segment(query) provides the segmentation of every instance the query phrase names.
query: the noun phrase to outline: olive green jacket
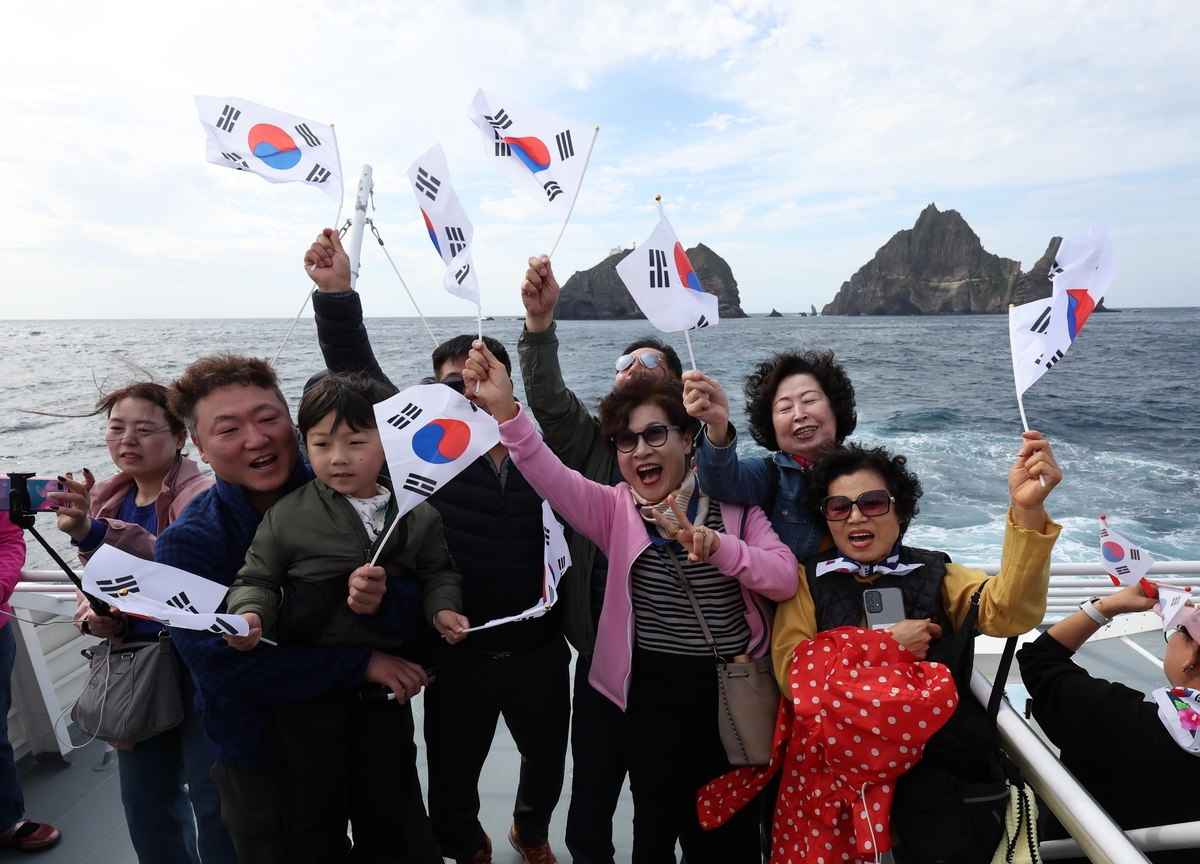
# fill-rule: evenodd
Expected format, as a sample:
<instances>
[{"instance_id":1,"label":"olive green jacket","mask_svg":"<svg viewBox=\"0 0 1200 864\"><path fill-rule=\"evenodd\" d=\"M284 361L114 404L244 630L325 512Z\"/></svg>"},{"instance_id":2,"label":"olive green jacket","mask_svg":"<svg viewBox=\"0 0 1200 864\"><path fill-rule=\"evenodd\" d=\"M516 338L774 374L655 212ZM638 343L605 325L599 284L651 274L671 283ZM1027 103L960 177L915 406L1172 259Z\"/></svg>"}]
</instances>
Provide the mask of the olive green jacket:
<instances>
[{"instance_id":1,"label":"olive green jacket","mask_svg":"<svg viewBox=\"0 0 1200 864\"><path fill-rule=\"evenodd\" d=\"M277 619L278 607L290 581L315 583L337 579L345 581L356 568L369 563L382 536L372 542L360 517L344 496L316 479L285 496L267 511L247 552L246 559L227 595L228 611L235 614L253 612L261 616L264 635L271 630ZM403 517L405 523L392 532L377 562L391 579L410 574L423 582L423 612L429 621L441 609L462 610L461 578L455 568L443 536L441 515L424 501ZM314 642L319 645L369 644L377 648L394 647L402 638L374 631L343 601L334 603L327 620ZM387 512L389 527L395 512L394 497ZM379 481L391 488L385 477Z\"/></svg>"},{"instance_id":2,"label":"olive green jacket","mask_svg":"<svg viewBox=\"0 0 1200 864\"><path fill-rule=\"evenodd\" d=\"M552 323L546 331L535 333L523 329L518 341L519 362L528 405L541 429L546 443L554 454L568 467L598 483L609 485L613 470L613 457L606 441L601 437L599 423L577 396L565 386L559 362L556 324ZM596 551L596 545L566 525L566 531L572 563L559 586L559 601L565 635L578 652L590 657L593 652L597 628L591 609L591 583Z\"/></svg>"}]
</instances>

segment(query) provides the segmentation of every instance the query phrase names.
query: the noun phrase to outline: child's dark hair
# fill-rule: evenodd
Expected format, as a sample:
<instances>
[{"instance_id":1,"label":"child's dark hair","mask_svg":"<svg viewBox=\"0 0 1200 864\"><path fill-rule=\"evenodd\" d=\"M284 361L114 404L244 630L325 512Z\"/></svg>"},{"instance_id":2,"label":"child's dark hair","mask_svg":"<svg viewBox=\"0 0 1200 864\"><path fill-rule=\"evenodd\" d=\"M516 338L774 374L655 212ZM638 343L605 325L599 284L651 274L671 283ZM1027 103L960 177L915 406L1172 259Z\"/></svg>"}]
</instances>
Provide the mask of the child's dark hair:
<instances>
[{"instance_id":1,"label":"child's dark hair","mask_svg":"<svg viewBox=\"0 0 1200 864\"><path fill-rule=\"evenodd\" d=\"M833 480L864 470L876 472L884 479L888 493L892 495L902 538L912 520L919 512L918 501L923 492L918 476L908 469L906 456L894 454L884 446L870 447L851 442L843 447L828 450L817 459L808 475L808 508L815 524L824 525L826 521L821 509Z\"/></svg>"},{"instance_id":2,"label":"child's dark hair","mask_svg":"<svg viewBox=\"0 0 1200 864\"><path fill-rule=\"evenodd\" d=\"M373 406L398 392L394 387L375 380L363 373L339 373L327 375L304 393L298 411L298 427L302 436L332 412L334 416L333 429L344 422L355 432L377 427Z\"/></svg>"}]
</instances>

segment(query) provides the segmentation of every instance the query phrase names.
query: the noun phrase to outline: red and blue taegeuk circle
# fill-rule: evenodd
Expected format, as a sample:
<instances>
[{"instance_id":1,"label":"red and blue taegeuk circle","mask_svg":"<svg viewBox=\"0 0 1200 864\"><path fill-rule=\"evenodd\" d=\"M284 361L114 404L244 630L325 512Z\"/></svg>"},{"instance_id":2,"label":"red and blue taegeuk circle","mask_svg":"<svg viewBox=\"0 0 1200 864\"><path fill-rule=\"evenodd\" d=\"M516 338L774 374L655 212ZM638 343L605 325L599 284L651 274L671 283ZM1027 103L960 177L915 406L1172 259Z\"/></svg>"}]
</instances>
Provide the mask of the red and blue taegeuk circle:
<instances>
[{"instance_id":1,"label":"red and blue taegeuk circle","mask_svg":"<svg viewBox=\"0 0 1200 864\"><path fill-rule=\"evenodd\" d=\"M1125 550L1120 544L1110 541L1102 544L1102 554L1107 561L1115 563L1121 561L1125 556Z\"/></svg>"},{"instance_id":2,"label":"red and blue taegeuk circle","mask_svg":"<svg viewBox=\"0 0 1200 864\"><path fill-rule=\"evenodd\" d=\"M1068 289L1068 299L1067 321L1071 340L1073 341L1094 309L1094 301L1087 289Z\"/></svg>"},{"instance_id":3,"label":"red and blue taegeuk circle","mask_svg":"<svg viewBox=\"0 0 1200 864\"><path fill-rule=\"evenodd\" d=\"M518 157L529 170L535 174L548 168L551 162L550 154L546 145L539 139L535 137L505 137L504 141L508 144L514 155Z\"/></svg>"},{"instance_id":4,"label":"red and blue taegeuk circle","mask_svg":"<svg viewBox=\"0 0 1200 864\"><path fill-rule=\"evenodd\" d=\"M276 126L269 124L257 124L249 130L247 142L253 154L274 170L287 170L294 167L300 161L302 154L298 146L288 133Z\"/></svg>"},{"instance_id":5,"label":"red and blue taegeuk circle","mask_svg":"<svg viewBox=\"0 0 1200 864\"><path fill-rule=\"evenodd\" d=\"M429 217L422 208L421 211L429 236L439 255L442 255L437 237L437 233L434 228Z\"/></svg>"},{"instance_id":6,"label":"red and blue taegeuk circle","mask_svg":"<svg viewBox=\"0 0 1200 864\"><path fill-rule=\"evenodd\" d=\"M703 292L700 282L686 255L681 243L676 242L674 249L674 258L676 266L681 282L689 288L699 292Z\"/></svg>"},{"instance_id":7,"label":"red and blue taegeuk circle","mask_svg":"<svg viewBox=\"0 0 1200 864\"><path fill-rule=\"evenodd\" d=\"M469 425L461 421L448 418L440 418L432 421L416 432L412 439L412 447L415 454L423 460L432 464L444 464L452 462L461 456L468 447L471 437Z\"/></svg>"}]
</instances>

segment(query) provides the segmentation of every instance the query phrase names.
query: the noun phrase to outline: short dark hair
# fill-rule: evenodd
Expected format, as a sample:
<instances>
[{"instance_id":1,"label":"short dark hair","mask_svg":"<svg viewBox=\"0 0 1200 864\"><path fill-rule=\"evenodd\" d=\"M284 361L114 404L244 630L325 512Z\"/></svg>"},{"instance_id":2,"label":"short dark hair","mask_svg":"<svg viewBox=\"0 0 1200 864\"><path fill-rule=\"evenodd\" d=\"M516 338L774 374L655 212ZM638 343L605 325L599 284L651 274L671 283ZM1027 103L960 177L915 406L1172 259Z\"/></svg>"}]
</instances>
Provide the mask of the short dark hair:
<instances>
[{"instance_id":1,"label":"short dark hair","mask_svg":"<svg viewBox=\"0 0 1200 864\"><path fill-rule=\"evenodd\" d=\"M676 378L681 378L683 371L682 364L679 357L674 348L660 339L652 336L647 336L630 343L622 352L622 356L642 348L650 348L663 354L669 368Z\"/></svg>"},{"instance_id":2,"label":"short dark hair","mask_svg":"<svg viewBox=\"0 0 1200 864\"><path fill-rule=\"evenodd\" d=\"M808 506L811 517L818 526L826 523L821 510L822 501L829 495L829 488L834 480L864 470L874 471L884 479L889 493L895 499L894 504L900 527L900 538L904 535L910 523L919 513L918 501L924 492L916 474L908 469L906 456L894 454L883 446L869 447L853 442L842 447L828 450L817 459L808 475Z\"/></svg>"},{"instance_id":3,"label":"short dark hair","mask_svg":"<svg viewBox=\"0 0 1200 864\"><path fill-rule=\"evenodd\" d=\"M217 389L231 385L254 386L274 392L286 413L288 404L278 385L278 379L271 365L262 359L229 353L221 353L200 358L189 365L181 376L172 383L167 395L169 411L181 419L191 434L195 437L195 408L197 403Z\"/></svg>"},{"instance_id":4,"label":"short dark hair","mask_svg":"<svg viewBox=\"0 0 1200 864\"><path fill-rule=\"evenodd\" d=\"M616 449L612 439L616 434L627 429L630 415L636 407L646 404L653 404L661 408L669 420L669 425L680 426L684 435L690 440L697 434L700 428L700 422L688 414L683 402L683 384L678 378L644 375L637 375L630 378L611 391L600 403L600 432L614 454Z\"/></svg>"},{"instance_id":5,"label":"short dark hair","mask_svg":"<svg viewBox=\"0 0 1200 864\"><path fill-rule=\"evenodd\" d=\"M306 391L302 398L297 417L297 424L302 436L330 413L334 414L333 429L344 421L355 432L377 427L373 406L398 392L394 387L374 379L363 373L340 373L327 375Z\"/></svg>"},{"instance_id":6,"label":"short dark hair","mask_svg":"<svg viewBox=\"0 0 1200 864\"><path fill-rule=\"evenodd\" d=\"M480 337L470 334L462 334L446 341L436 347L431 356L434 375L439 375L441 367L448 361L454 361L467 356L472 349L473 343ZM484 336L483 341L491 353L501 361L510 377L512 372L511 362L507 350L499 341L489 336Z\"/></svg>"},{"instance_id":7,"label":"short dark hair","mask_svg":"<svg viewBox=\"0 0 1200 864\"><path fill-rule=\"evenodd\" d=\"M791 375L808 374L815 378L829 401L836 421L835 442L840 444L855 430L857 422L855 391L850 379L841 365L837 363L833 351L806 350L775 353L758 364L747 378L744 389L750 434L759 445L771 451L781 450L773 426L773 404L780 383Z\"/></svg>"}]
</instances>

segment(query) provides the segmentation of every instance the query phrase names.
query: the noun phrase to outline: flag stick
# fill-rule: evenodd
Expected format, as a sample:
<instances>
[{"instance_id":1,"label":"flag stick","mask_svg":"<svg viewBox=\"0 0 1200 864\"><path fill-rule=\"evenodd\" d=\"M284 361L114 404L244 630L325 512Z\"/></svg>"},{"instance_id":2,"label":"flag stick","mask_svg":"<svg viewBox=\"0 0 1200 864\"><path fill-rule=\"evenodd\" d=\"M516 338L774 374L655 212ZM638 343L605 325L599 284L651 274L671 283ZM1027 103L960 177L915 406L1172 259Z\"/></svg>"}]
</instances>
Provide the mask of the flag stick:
<instances>
[{"instance_id":1,"label":"flag stick","mask_svg":"<svg viewBox=\"0 0 1200 864\"><path fill-rule=\"evenodd\" d=\"M370 566L376 566L376 563L392 532L396 526L404 517L398 516L393 519L392 523L388 528L379 544L375 553L370 562Z\"/></svg>"},{"instance_id":2,"label":"flag stick","mask_svg":"<svg viewBox=\"0 0 1200 864\"><path fill-rule=\"evenodd\" d=\"M440 344L437 339L407 286L403 278L383 243L373 223L372 224L372 230L375 234L383 251L394 271L398 277L403 287L435 345L435 347Z\"/></svg>"},{"instance_id":3,"label":"flag stick","mask_svg":"<svg viewBox=\"0 0 1200 864\"><path fill-rule=\"evenodd\" d=\"M1030 430L1023 404L1023 395L1018 386L1016 395L1020 414L1024 431L1029 432ZM1039 474L1039 480L1042 487L1046 485L1044 477ZM1014 378L1015 376L1015 366L1014 368Z\"/></svg>"},{"instance_id":4,"label":"flag stick","mask_svg":"<svg viewBox=\"0 0 1200 864\"><path fill-rule=\"evenodd\" d=\"M274 366L301 316L306 308L312 293L312 288L308 287L304 296L304 300L300 308L288 329L276 353L272 359L271 365ZM336 232L342 210L342 204L340 201L334 223L334 229Z\"/></svg>"},{"instance_id":5,"label":"flag stick","mask_svg":"<svg viewBox=\"0 0 1200 864\"><path fill-rule=\"evenodd\" d=\"M482 326L482 317L481 306L477 303L477 316L478 338L481 343L483 341ZM476 393L480 392L481 381L477 380L476 385Z\"/></svg>"},{"instance_id":6,"label":"flag stick","mask_svg":"<svg viewBox=\"0 0 1200 864\"><path fill-rule=\"evenodd\" d=\"M692 344L690 338L690 330L684 330L685 338L693 371L697 370Z\"/></svg>"},{"instance_id":7,"label":"flag stick","mask_svg":"<svg viewBox=\"0 0 1200 864\"><path fill-rule=\"evenodd\" d=\"M551 259L560 242L565 231L565 228L572 214L590 159L596 138L600 127L596 125L585 158L583 169L568 211L568 213L561 226L557 237L547 257Z\"/></svg>"}]
</instances>

